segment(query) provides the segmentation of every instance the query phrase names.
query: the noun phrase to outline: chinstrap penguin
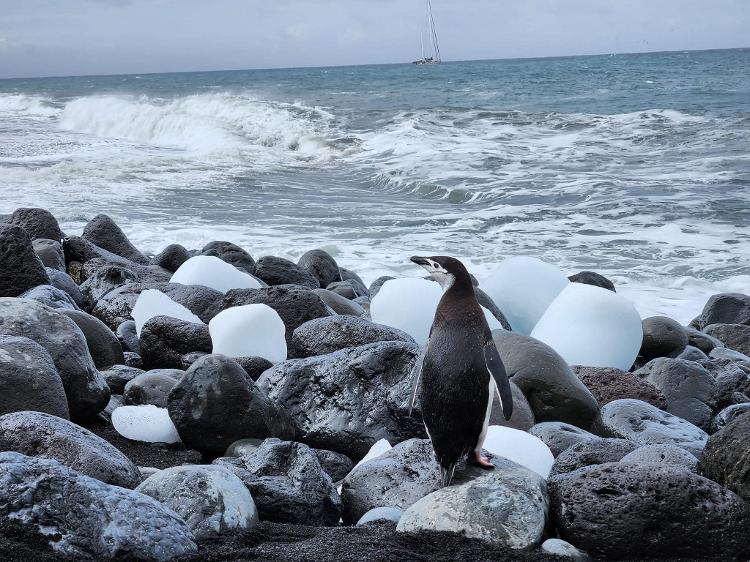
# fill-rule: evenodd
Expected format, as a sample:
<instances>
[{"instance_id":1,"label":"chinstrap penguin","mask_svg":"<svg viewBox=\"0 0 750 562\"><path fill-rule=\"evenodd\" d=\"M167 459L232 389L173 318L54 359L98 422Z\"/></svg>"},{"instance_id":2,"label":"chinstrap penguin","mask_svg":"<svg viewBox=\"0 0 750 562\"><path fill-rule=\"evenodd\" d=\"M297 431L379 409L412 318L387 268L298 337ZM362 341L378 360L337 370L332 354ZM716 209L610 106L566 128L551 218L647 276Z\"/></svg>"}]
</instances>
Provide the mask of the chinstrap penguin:
<instances>
[{"instance_id":1,"label":"chinstrap penguin","mask_svg":"<svg viewBox=\"0 0 750 562\"><path fill-rule=\"evenodd\" d=\"M425 268L445 291L439 303L423 356L415 365L414 388L411 399L412 408L421 380L421 402L423 419L441 470L441 486L450 485L457 462L468 454L469 461L488 469L495 468L482 453L482 447L486 434L495 393L500 397L504 418L508 421L512 414L512 395L506 372L495 345L485 315L477 300L469 273L460 261L452 257L437 256L433 257L412 257L411 261Z\"/></svg>"}]
</instances>

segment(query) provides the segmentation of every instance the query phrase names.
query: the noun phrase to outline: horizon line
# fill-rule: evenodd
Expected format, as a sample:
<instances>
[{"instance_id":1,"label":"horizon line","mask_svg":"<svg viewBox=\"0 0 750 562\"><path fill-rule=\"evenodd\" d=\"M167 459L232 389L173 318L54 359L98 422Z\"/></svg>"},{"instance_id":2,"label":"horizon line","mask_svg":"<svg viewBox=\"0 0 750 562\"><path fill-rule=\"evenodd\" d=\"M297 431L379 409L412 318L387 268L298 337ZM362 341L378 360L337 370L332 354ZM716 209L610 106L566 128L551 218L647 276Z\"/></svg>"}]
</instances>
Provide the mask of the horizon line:
<instances>
[{"instance_id":1,"label":"horizon line","mask_svg":"<svg viewBox=\"0 0 750 562\"><path fill-rule=\"evenodd\" d=\"M233 68L202 70L190 70L137 72L94 74L74 74L31 76L19 76L0 78L0 82L12 80L35 80L73 78L97 78L127 76L145 76L208 73L235 72L260 72L323 69L354 68L380 66L394 66L411 65L415 63L409 62L364 63L360 64L290 66L238 68ZM720 51L729 51L750 50L750 45L741 47L726 47L699 49L674 49L650 51L635 51L600 53L554 55L546 56L513 57L449 60L442 60L441 64L453 64L506 61L525 61L591 57L686 53L700 53Z\"/></svg>"}]
</instances>

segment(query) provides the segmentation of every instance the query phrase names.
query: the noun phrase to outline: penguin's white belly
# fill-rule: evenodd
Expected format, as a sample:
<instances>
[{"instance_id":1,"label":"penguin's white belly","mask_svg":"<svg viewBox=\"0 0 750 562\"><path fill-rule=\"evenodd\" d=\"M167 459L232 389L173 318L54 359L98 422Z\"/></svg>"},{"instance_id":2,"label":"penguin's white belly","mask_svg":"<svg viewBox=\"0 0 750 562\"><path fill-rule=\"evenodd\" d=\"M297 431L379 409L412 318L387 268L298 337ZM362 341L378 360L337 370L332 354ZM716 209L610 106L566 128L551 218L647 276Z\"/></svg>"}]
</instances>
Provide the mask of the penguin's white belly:
<instances>
[{"instance_id":1,"label":"penguin's white belly","mask_svg":"<svg viewBox=\"0 0 750 562\"><path fill-rule=\"evenodd\" d=\"M493 376L490 373L488 387L488 398L483 426L477 444L475 451L481 451L487 432L492 410L494 396L497 391L496 384Z\"/></svg>"}]
</instances>

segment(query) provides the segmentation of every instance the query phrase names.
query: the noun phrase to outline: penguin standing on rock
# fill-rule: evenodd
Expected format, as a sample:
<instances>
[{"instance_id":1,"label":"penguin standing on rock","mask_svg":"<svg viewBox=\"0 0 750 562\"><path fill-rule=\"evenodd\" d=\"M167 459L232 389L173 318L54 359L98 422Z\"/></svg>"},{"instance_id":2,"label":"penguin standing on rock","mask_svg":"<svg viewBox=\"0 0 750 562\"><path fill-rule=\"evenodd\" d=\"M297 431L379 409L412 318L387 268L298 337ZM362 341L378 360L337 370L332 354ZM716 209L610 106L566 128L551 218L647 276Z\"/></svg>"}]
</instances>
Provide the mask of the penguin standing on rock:
<instances>
[{"instance_id":1,"label":"penguin standing on rock","mask_svg":"<svg viewBox=\"0 0 750 562\"><path fill-rule=\"evenodd\" d=\"M460 261L452 257L437 256L433 257L412 257L411 261L425 268L444 289L444 294L439 302L422 361L417 363L411 404L412 408L421 379L421 402L423 419L441 470L441 486L450 485L457 463L467 454L470 462L488 469L495 468L482 452L495 394L499 395L505 420L509 420L512 414L512 395L506 372L495 345L484 313L477 300L469 273Z\"/></svg>"}]
</instances>

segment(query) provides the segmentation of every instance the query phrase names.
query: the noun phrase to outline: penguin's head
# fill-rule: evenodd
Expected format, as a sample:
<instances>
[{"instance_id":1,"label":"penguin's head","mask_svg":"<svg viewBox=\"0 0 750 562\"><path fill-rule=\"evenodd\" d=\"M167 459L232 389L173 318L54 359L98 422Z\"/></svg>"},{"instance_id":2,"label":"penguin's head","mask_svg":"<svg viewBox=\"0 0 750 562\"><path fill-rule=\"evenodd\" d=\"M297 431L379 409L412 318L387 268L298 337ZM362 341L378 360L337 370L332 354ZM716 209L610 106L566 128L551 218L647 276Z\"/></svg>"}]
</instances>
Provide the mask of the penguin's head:
<instances>
[{"instance_id":1,"label":"penguin's head","mask_svg":"<svg viewBox=\"0 0 750 562\"><path fill-rule=\"evenodd\" d=\"M453 285L457 279L463 282L468 279L471 287L469 275L464 265L458 260L454 258L446 256L421 257L417 256L412 256L411 261L427 270L431 277L441 285L443 289L447 289Z\"/></svg>"}]
</instances>

